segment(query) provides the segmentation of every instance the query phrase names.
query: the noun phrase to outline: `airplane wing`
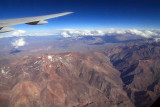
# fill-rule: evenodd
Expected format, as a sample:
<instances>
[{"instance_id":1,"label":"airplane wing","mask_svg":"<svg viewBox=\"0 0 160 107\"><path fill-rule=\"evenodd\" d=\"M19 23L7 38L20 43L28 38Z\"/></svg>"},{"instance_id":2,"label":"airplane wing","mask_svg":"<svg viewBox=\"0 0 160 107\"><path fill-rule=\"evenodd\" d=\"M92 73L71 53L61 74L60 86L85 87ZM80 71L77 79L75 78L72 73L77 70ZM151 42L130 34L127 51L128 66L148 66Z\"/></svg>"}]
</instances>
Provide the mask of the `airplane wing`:
<instances>
[{"instance_id":1,"label":"airplane wing","mask_svg":"<svg viewBox=\"0 0 160 107\"><path fill-rule=\"evenodd\" d=\"M66 12L62 13L55 14L40 16L32 17L20 18L12 19L8 19L0 20L0 33L2 33L12 31L15 29L10 27L9 26L21 24L37 25L49 23L46 21L45 20L53 18L55 18L66 15L73 13L74 12Z\"/></svg>"}]
</instances>

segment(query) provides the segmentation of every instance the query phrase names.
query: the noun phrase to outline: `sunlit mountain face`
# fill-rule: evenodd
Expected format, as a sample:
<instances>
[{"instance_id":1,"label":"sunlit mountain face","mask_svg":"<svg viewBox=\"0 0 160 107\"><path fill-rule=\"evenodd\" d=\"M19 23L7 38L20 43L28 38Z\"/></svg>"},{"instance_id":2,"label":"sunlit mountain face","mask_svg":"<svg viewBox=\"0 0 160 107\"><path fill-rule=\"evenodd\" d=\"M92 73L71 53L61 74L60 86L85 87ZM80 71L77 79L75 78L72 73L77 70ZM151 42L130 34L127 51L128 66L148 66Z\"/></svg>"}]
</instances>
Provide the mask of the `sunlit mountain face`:
<instances>
[{"instance_id":1,"label":"sunlit mountain face","mask_svg":"<svg viewBox=\"0 0 160 107\"><path fill-rule=\"evenodd\" d=\"M51 14L56 13L70 11L74 12L73 14L55 19L48 20L49 23L44 25L30 26L25 24L13 26L11 26L17 30L10 32L0 34L0 107L155 107L159 107L160 91L160 21L159 23L160 15L160 2L157 0L143 0L139 1L135 0L61 0L27 0L2 0L0 4L1 19L14 18Z\"/></svg>"}]
</instances>

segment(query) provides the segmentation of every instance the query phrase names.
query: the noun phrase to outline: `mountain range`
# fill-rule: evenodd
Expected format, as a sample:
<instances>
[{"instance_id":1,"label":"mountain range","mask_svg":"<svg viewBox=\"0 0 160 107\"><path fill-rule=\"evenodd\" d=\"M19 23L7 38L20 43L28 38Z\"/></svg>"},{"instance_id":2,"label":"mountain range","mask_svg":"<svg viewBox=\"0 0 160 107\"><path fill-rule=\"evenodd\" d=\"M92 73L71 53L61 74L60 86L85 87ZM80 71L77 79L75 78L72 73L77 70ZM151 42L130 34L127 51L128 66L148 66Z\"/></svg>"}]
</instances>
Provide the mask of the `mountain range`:
<instances>
[{"instance_id":1,"label":"mountain range","mask_svg":"<svg viewBox=\"0 0 160 107\"><path fill-rule=\"evenodd\" d=\"M131 41L124 43L121 45L109 45L115 48L105 48L105 45L99 44L104 48L97 48L99 45L95 44L95 40L99 42L105 39L95 39L89 38L87 40L82 38L77 41L89 44L91 47L95 45L96 48L92 48L97 50L88 51L80 52L57 52L57 53L49 51L45 53L33 54L29 54L15 55L15 57L5 57L1 59L0 64L0 106L3 107L47 107L106 107L149 107L159 98L160 94L160 80L159 82L160 74L160 43L153 40L147 40ZM72 41L70 38L68 41Z\"/></svg>"}]
</instances>

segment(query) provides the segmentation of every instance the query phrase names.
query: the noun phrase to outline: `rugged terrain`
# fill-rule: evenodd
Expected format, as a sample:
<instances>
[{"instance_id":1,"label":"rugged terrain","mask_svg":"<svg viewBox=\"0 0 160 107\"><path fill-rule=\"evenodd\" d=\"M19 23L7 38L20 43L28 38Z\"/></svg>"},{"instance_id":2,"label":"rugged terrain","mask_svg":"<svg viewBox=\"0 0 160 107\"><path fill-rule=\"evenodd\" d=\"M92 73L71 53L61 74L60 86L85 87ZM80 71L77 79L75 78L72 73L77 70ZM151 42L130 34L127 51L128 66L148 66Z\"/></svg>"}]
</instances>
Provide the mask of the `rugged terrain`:
<instances>
[{"instance_id":1,"label":"rugged terrain","mask_svg":"<svg viewBox=\"0 0 160 107\"><path fill-rule=\"evenodd\" d=\"M115 48L109 51L102 53L96 52L92 52L80 53L74 52L54 54L52 53L27 56L21 57L23 56L15 57L18 59L4 59L0 61L0 106L3 107L66 107L82 107L105 107L103 106L112 107L147 107L151 106L154 101L160 96L160 84L159 80L160 76L160 43L151 41L145 42L138 42L128 43L123 47Z\"/></svg>"},{"instance_id":2,"label":"rugged terrain","mask_svg":"<svg viewBox=\"0 0 160 107\"><path fill-rule=\"evenodd\" d=\"M1 106L8 107L6 106L19 107L26 106L39 107L43 106L44 107L52 107L54 106L59 107L70 106L68 107L75 106L92 106L119 105L123 106L128 105L132 105L132 104L123 88L122 89L123 84L120 78L119 79L120 74L112 65L107 57L102 54L94 52L96 53L81 54L77 53L70 53L53 55L51 54L46 55L28 56L22 58L16 61L11 62L7 65L1 67L1 87L0 100Z\"/></svg>"},{"instance_id":3,"label":"rugged terrain","mask_svg":"<svg viewBox=\"0 0 160 107\"><path fill-rule=\"evenodd\" d=\"M146 106L144 107L151 105L160 95L160 49L160 44L159 42L147 41L146 42L142 42L132 43L127 44L126 46L121 48L115 49L117 53L110 55L111 61L116 69L120 71L121 72L121 76L120 76L124 84L124 89L128 94L129 98L134 102L137 107Z\"/></svg>"}]
</instances>

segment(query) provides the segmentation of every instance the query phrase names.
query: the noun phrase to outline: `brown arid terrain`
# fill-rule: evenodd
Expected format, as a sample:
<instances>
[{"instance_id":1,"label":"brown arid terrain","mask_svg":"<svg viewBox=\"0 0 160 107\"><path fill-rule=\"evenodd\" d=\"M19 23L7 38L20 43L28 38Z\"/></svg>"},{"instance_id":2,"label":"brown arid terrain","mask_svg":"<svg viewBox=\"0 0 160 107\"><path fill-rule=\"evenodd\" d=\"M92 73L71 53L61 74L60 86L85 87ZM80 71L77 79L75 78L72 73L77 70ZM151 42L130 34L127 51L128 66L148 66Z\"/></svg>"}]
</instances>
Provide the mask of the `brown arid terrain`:
<instances>
[{"instance_id":1,"label":"brown arid terrain","mask_svg":"<svg viewBox=\"0 0 160 107\"><path fill-rule=\"evenodd\" d=\"M112 65L109 60L109 58L100 53L95 52L95 53L82 54L76 53L69 53L53 55L51 54L46 55L28 56L22 58L18 61L12 62L7 65L1 67L1 91L0 96L1 106L8 107L6 106L15 107L29 106L36 107L54 107L52 106L60 107L69 106L67 107L76 106L102 106L109 105L107 106L118 105L124 106L127 105L133 105L129 99L126 93L122 88L123 84L120 78L120 74Z\"/></svg>"},{"instance_id":2,"label":"brown arid terrain","mask_svg":"<svg viewBox=\"0 0 160 107\"><path fill-rule=\"evenodd\" d=\"M160 43L158 42L148 41L146 42L127 43L124 47L115 48L109 51L103 52L89 52L83 53L73 52L53 54L54 53L32 55L28 56L23 56L15 57L18 59L4 59L0 61L0 106L3 107L148 107L152 105L160 95Z\"/></svg>"}]
</instances>

